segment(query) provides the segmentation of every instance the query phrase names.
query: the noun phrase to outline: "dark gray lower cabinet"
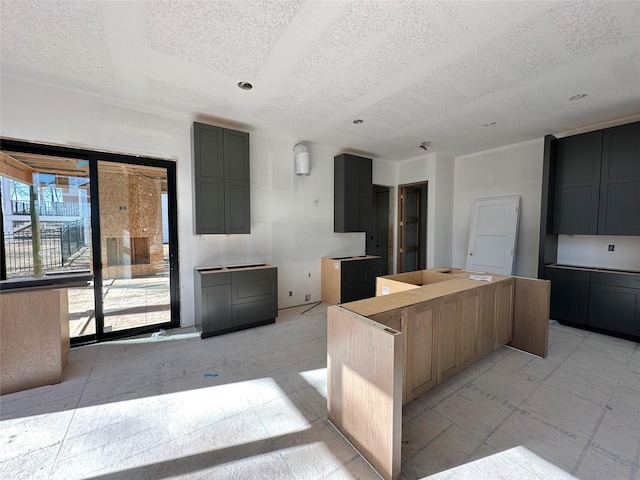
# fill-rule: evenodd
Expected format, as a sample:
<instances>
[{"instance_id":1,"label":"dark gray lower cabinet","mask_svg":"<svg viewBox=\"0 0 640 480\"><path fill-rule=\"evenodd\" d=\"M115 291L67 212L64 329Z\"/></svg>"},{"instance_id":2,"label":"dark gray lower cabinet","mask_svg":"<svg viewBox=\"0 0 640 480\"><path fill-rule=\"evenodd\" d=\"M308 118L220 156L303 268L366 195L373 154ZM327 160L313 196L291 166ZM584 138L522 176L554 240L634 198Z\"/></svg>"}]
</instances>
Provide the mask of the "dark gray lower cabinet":
<instances>
[{"instance_id":1,"label":"dark gray lower cabinet","mask_svg":"<svg viewBox=\"0 0 640 480\"><path fill-rule=\"evenodd\" d=\"M195 301L196 327L201 328L201 338L212 336L274 322L278 312L277 289L277 267L272 267L237 269L229 268L207 269L196 269L195 276Z\"/></svg>"},{"instance_id":2,"label":"dark gray lower cabinet","mask_svg":"<svg viewBox=\"0 0 640 480\"><path fill-rule=\"evenodd\" d=\"M586 325L587 321L589 293L589 280L590 272L582 270L561 269L548 266L545 270L546 279L551 281L550 317L555 320Z\"/></svg>"},{"instance_id":3,"label":"dark gray lower cabinet","mask_svg":"<svg viewBox=\"0 0 640 480\"><path fill-rule=\"evenodd\" d=\"M382 267L380 258L358 260L341 262L341 303L345 303L371 297L375 297L376 291L376 278L382 275Z\"/></svg>"},{"instance_id":4,"label":"dark gray lower cabinet","mask_svg":"<svg viewBox=\"0 0 640 480\"><path fill-rule=\"evenodd\" d=\"M633 336L640 336L640 275L614 274L594 272L591 276L591 281L589 291L589 304L588 325L594 327Z\"/></svg>"},{"instance_id":5,"label":"dark gray lower cabinet","mask_svg":"<svg viewBox=\"0 0 640 480\"><path fill-rule=\"evenodd\" d=\"M640 337L640 274L608 272L599 270L545 267L545 276L551 283L551 296L550 315L552 319L578 326L582 325L614 334L620 334L626 336Z\"/></svg>"}]
</instances>

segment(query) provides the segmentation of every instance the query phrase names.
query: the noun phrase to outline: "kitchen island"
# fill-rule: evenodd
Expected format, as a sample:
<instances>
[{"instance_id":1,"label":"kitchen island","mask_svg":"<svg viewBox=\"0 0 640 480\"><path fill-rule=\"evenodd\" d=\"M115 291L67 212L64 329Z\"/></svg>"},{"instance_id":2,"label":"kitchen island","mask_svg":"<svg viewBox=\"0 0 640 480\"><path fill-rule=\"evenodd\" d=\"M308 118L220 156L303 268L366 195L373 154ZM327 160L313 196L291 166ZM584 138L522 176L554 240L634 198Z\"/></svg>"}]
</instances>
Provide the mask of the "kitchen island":
<instances>
[{"instance_id":1,"label":"kitchen island","mask_svg":"<svg viewBox=\"0 0 640 480\"><path fill-rule=\"evenodd\" d=\"M0 395L61 382L63 369L67 366L70 343L68 304L67 292L70 287L86 287L92 279L92 274L62 274L37 278L7 280L0 282Z\"/></svg>"},{"instance_id":2,"label":"kitchen island","mask_svg":"<svg viewBox=\"0 0 640 480\"><path fill-rule=\"evenodd\" d=\"M341 431L384 478L394 479L400 476L401 411L402 406L505 344L542 356L546 356L549 313L549 282L544 280L484 274L454 269L443 268L377 278L377 297L330 307L328 311L327 407L329 420Z\"/></svg>"}]
</instances>

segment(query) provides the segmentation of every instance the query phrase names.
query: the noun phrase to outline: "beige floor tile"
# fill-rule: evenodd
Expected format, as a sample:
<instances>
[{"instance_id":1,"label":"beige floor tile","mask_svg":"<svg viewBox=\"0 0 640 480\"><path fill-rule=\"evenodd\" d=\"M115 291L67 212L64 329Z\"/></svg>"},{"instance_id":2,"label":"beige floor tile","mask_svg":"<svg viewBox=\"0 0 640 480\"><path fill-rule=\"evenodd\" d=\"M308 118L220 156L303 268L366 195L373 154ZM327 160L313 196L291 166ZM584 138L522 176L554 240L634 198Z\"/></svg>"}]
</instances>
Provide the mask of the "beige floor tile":
<instances>
[{"instance_id":1,"label":"beige floor tile","mask_svg":"<svg viewBox=\"0 0 640 480\"><path fill-rule=\"evenodd\" d=\"M410 458L403 462L402 468L410 477L417 478L421 478L456 466L464 463L467 458L481 445L481 441L471 436L466 432L455 425L452 425L435 438Z\"/></svg>"},{"instance_id":2,"label":"beige floor tile","mask_svg":"<svg viewBox=\"0 0 640 480\"><path fill-rule=\"evenodd\" d=\"M402 434L402 459L410 458L418 452L418 451L435 438L453 425L451 421L433 409L428 409L418 416L409 421L403 425Z\"/></svg>"},{"instance_id":3,"label":"beige floor tile","mask_svg":"<svg viewBox=\"0 0 640 480\"><path fill-rule=\"evenodd\" d=\"M577 442L583 444L589 439L593 432L599 418L603 411L601 407L570 393L565 392L549 385L542 385L520 406L520 410L525 413L529 418L554 429L568 436Z\"/></svg>"},{"instance_id":4,"label":"beige floor tile","mask_svg":"<svg viewBox=\"0 0 640 480\"><path fill-rule=\"evenodd\" d=\"M592 446L587 451L581 463L574 473L580 480L591 480L618 479L622 480L631 479L632 465L608 451L602 451L596 446Z\"/></svg>"},{"instance_id":5,"label":"beige floor tile","mask_svg":"<svg viewBox=\"0 0 640 480\"><path fill-rule=\"evenodd\" d=\"M542 419L532 413L524 411L518 411L510 416L499 428L486 439L486 443L497 450L501 451L520 446L525 447L546 460L570 473L575 466L586 444L586 440L580 442L571 436L563 429L554 425L546 419Z\"/></svg>"},{"instance_id":6,"label":"beige floor tile","mask_svg":"<svg viewBox=\"0 0 640 480\"><path fill-rule=\"evenodd\" d=\"M440 404L434 409L439 413L453 423L480 440L484 439L489 435L515 410L516 406L502 397L480 388L472 384L468 384L445 401Z\"/></svg>"}]
</instances>

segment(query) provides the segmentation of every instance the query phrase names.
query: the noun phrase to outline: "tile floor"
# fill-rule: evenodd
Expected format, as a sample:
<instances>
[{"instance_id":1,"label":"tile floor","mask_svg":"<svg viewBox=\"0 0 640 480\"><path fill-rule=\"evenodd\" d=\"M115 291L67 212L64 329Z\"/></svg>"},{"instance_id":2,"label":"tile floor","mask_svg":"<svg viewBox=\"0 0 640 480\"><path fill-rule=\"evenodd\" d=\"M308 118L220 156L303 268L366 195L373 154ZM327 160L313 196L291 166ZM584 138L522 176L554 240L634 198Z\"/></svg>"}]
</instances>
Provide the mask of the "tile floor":
<instances>
[{"instance_id":1,"label":"tile floor","mask_svg":"<svg viewBox=\"0 0 640 480\"><path fill-rule=\"evenodd\" d=\"M77 478L112 479L164 478L277 479L378 479L376 473L326 421L326 304L302 313L308 306L281 310L277 324L202 340L190 329L175 330L160 339L142 338L72 349L63 383L0 397L0 478L56 479ZM640 479L640 346L636 343L551 324L549 358L541 359L504 347L406 406L403 415L402 478L415 480L519 445L581 479Z\"/></svg>"}]
</instances>

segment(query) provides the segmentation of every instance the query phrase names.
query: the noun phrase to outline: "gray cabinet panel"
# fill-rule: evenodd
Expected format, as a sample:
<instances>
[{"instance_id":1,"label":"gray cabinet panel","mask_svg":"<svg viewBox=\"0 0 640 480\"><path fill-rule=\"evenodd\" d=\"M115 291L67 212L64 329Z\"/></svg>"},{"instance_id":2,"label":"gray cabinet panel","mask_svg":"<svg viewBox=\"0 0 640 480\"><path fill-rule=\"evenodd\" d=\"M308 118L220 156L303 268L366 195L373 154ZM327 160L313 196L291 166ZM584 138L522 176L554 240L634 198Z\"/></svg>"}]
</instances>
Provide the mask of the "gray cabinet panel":
<instances>
[{"instance_id":1,"label":"gray cabinet panel","mask_svg":"<svg viewBox=\"0 0 640 480\"><path fill-rule=\"evenodd\" d=\"M334 157L334 232L363 232L367 230L371 220L373 191L372 178L372 159L346 154Z\"/></svg>"},{"instance_id":2,"label":"gray cabinet panel","mask_svg":"<svg viewBox=\"0 0 640 480\"><path fill-rule=\"evenodd\" d=\"M604 130L600 194L600 207L598 223L598 234L615 235L640 235L640 121L632 124L625 125Z\"/></svg>"},{"instance_id":3,"label":"gray cabinet panel","mask_svg":"<svg viewBox=\"0 0 640 480\"><path fill-rule=\"evenodd\" d=\"M273 323L277 315L278 306L277 291L277 268L268 266L264 268L243 268L235 270L223 267L218 270L212 269L202 269L195 272L196 325L201 327L201 337L205 338L210 336L217 335L259 324Z\"/></svg>"},{"instance_id":4,"label":"gray cabinet panel","mask_svg":"<svg viewBox=\"0 0 640 480\"><path fill-rule=\"evenodd\" d=\"M231 285L219 285L221 286L206 287L202 289L202 298L201 323L203 332L212 332L227 329L232 327L231 316L231 304L230 299Z\"/></svg>"},{"instance_id":5,"label":"gray cabinet panel","mask_svg":"<svg viewBox=\"0 0 640 480\"><path fill-rule=\"evenodd\" d=\"M556 145L556 175L554 207L553 234L596 234L597 230L600 174L600 161L602 149L602 132L599 131L558 139Z\"/></svg>"},{"instance_id":6,"label":"gray cabinet panel","mask_svg":"<svg viewBox=\"0 0 640 480\"><path fill-rule=\"evenodd\" d=\"M243 283L234 283L232 287L232 304L234 305L265 300L272 300L277 297L277 283L270 279L268 280L261 280Z\"/></svg>"},{"instance_id":7,"label":"gray cabinet panel","mask_svg":"<svg viewBox=\"0 0 640 480\"><path fill-rule=\"evenodd\" d=\"M225 225L226 233L233 234L250 234L250 174L249 151L249 133L225 130L225 182L226 187L225 200Z\"/></svg>"},{"instance_id":8,"label":"gray cabinet panel","mask_svg":"<svg viewBox=\"0 0 640 480\"><path fill-rule=\"evenodd\" d=\"M588 325L629 335L640 336L640 290L623 287L595 284L591 283L589 293L589 308Z\"/></svg>"},{"instance_id":9,"label":"gray cabinet panel","mask_svg":"<svg viewBox=\"0 0 640 480\"><path fill-rule=\"evenodd\" d=\"M275 319L277 316L277 303L273 300L264 300L259 302L254 302L237 305L232 305L232 322L234 327L235 327L262 322L268 319Z\"/></svg>"},{"instance_id":10,"label":"gray cabinet panel","mask_svg":"<svg viewBox=\"0 0 640 480\"><path fill-rule=\"evenodd\" d=\"M551 281L550 317L555 320L587 325L589 293L589 278L590 272L586 271L552 268L545 268L545 278Z\"/></svg>"},{"instance_id":11,"label":"gray cabinet panel","mask_svg":"<svg viewBox=\"0 0 640 480\"><path fill-rule=\"evenodd\" d=\"M198 123L194 123L192 131L192 143L194 163L194 189L195 203L194 207L195 233L224 233L224 206L223 149L223 128Z\"/></svg>"},{"instance_id":12,"label":"gray cabinet panel","mask_svg":"<svg viewBox=\"0 0 640 480\"><path fill-rule=\"evenodd\" d=\"M195 122L192 131L192 145L193 151L195 200L194 211L195 234L231 234L250 233L250 179L249 134Z\"/></svg>"},{"instance_id":13,"label":"gray cabinet panel","mask_svg":"<svg viewBox=\"0 0 640 480\"><path fill-rule=\"evenodd\" d=\"M345 261L341 262L341 303L345 303L375 296L376 284L376 278L382 274L382 267L380 258L372 258L368 259Z\"/></svg>"}]
</instances>

